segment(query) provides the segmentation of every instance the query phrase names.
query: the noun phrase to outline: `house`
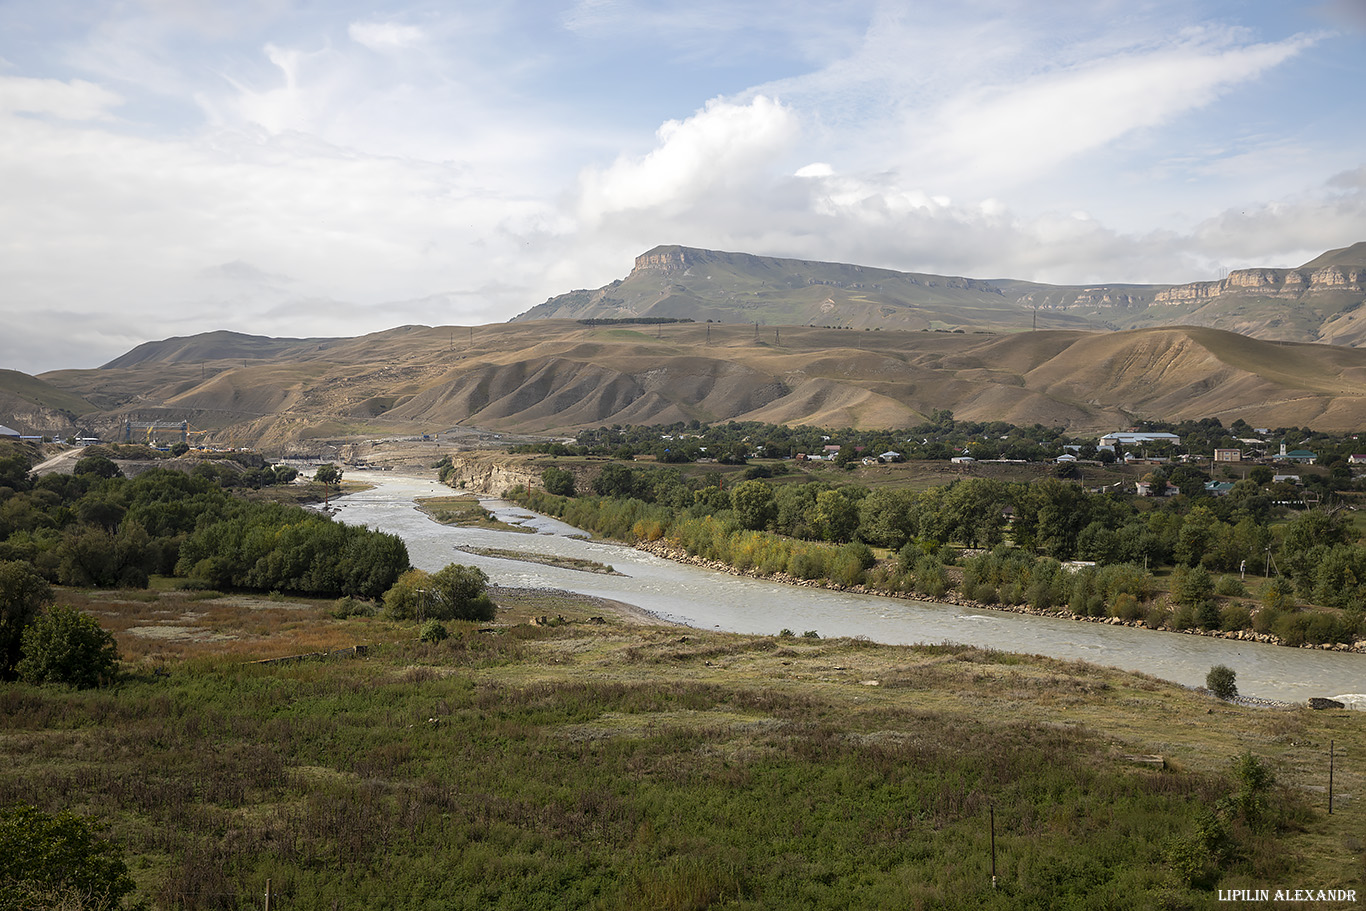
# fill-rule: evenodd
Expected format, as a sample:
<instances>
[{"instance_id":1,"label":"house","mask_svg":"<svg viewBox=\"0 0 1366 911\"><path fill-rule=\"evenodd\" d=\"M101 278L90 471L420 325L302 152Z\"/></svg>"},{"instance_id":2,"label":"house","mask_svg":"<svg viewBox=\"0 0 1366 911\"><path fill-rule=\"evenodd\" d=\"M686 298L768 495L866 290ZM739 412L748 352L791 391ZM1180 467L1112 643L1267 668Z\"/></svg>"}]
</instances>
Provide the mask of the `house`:
<instances>
[{"instance_id":1,"label":"house","mask_svg":"<svg viewBox=\"0 0 1366 911\"><path fill-rule=\"evenodd\" d=\"M1056 463L1074 463L1078 461L1077 456L1070 453L1065 453L1054 458Z\"/></svg>"},{"instance_id":2,"label":"house","mask_svg":"<svg viewBox=\"0 0 1366 911\"><path fill-rule=\"evenodd\" d=\"M1136 484L1136 495L1142 497L1162 497L1175 496L1180 493L1179 488L1168 485L1164 482L1158 482L1162 485L1159 488L1158 483L1146 481L1138 481Z\"/></svg>"},{"instance_id":3,"label":"house","mask_svg":"<svg viewBox=\"0 0 1366 911\"><path fill-rule=\"evenodd\" d=\"M1225 496L1229 494L1234 486L1233 482L1208 481L1204 486L1205 493L1215 496Z\"/></svg>"},{"instance_id":4,"label":"house","mask_svg":"<svg viewBox=\"0 0 1366 911\"><path fill-rule=\"evenodd\" d=\"M1300 476L1296 474L1284 474L1278 473L1273 476L1272 483L1277 483L1284 482L1293 484L1298 486L1303 484Z\"/></svg>"},{"instance_id":5,"label":"house","mask_svg":"<svg viewBox=\"0 0 1366 911\"><path fill-rule=\"evenodd\" d=\"M968 464L976 462L977 460L970 456L955 456L951 458L951 463L956 464Z\"/></svg>"},{"instance_id":6,"label":"house","mask_svg":"<svg viewBox=\"0 0 1366 911\"><path fill-rule=\"evenodd\" d=\"M20 432L4 425L0 425L0 439L7 439L18 440L22 437Z\"/></svg>"},{"instance_id":7,"label":"house","mask_svg":"<svg viewBox=\"0 0 1366 911\"><path fill-rule=\"evenodd\" d=\"M1101 437L1097 446L1111 448L1149 443L1166 443L1176 446L1180 446L1180 436L1170 433L1129 431L1127 432L1113 432Z\"/></svg>"},{"instance_id":8,"label":"house","mask_svg":"<svg viewBox=\"0 0 1366 911\"><path fill-rule=\"evenodd\" d=\"M1349 464L1366 464L1366 454L1351 454L1347 460Z\"/></svg>"},{"instance_id":9,"label":"house","mask_svg":"<svg viewBox=\"0 0 1366 911\"><path fill-rule=\"evenodd\" d=\"M900 461L903 455L899 452L890 450L879 455L878 459L884 462L893 462Z\"/></svg>"},{"instance_id":10,"label":"house","mask_svg":"<svg viewBox=\"0 0 1366 911\"><path fill-rule=\"evenodd\" d=\"M1311 451L1299 449L1287 451L1284 441L1282 442L1280 448L1279 454L1275 457L1275 461L1284 461L1295 462L1305 464L1314 464L1317 459L1317 455Z\"/></svg>"},{"instance_id":11,"label":"house","mask_svg":"<svg viewBox=\"0 0 1366 911\"><path fill-rule=\"evenodd\" d=\"M1241 449L1214 449L1214 462L1241 462L1243 457Z\"/></svg>"}]
</instances>

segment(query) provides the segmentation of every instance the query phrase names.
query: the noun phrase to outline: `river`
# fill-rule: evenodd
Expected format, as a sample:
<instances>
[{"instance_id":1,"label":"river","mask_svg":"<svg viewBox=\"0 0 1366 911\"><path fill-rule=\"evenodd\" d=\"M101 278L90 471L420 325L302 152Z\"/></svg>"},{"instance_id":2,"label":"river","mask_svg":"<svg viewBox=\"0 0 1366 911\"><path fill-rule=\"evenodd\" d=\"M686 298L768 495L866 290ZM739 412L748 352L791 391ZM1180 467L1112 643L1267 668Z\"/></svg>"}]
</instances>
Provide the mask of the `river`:
<instances>
[{"instance_id":1,"label":"river","mask_svg":"<svg viewBox=\"0 0 1366 911\"><path fill-rule=\"evenodd\" d=\"M862 637L888 644L957 643L1087 662L1143 672L1187 686L1202 685L1210 667L1221 663L1235 670L1240 695L1298 703L1312 697L1366 694L1366 655L1294 648L1182 634L783 585L671 562L620 544L587 540L585 532L503 501L486 500L484 505L505 521L534 528L535 534L441 526L415 508L415 497L450 496L455 492L437 482L380 472L351 471L349 477L374 484L374 488L334 500L339 520L398 534L407 544L413 566L432 572L453 561L481 567L495 585L557 589L627 602L673 623L745 633L774 634L785 628L799 633L813 629L824 637ZM592 560L613 566L621 575L599 574L464 553L459 546L528 551ZM1366 695L1344 700L1364 707Z\"/></svg>"}]
</instances>

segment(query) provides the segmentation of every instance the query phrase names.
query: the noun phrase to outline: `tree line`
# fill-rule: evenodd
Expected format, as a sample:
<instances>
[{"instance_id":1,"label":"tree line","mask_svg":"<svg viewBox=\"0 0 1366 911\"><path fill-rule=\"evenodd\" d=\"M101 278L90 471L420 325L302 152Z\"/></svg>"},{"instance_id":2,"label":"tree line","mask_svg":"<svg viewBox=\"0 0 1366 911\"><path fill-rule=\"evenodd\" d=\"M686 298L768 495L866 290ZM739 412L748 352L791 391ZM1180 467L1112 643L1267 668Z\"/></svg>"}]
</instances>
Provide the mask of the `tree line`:
<instances>
[{"instance_id":1,"label":"tree line","mask_svg":"<svg viewBox=\"0 0 1366 911\"><path fill-rule=\"evenodd\" d=\"M1254 480L1238 481L1228 496L1147 500L1116 492L1096 493L1056 477L1025 484L972 477L925 491L751 478L723 488L716 479L685 478L677 469L609 463L593 483L592 495L570 496L557 473L544 490L518 490L514 497L524 504L600 534L628 541L666 540L695 555L762 572L939 598L955 585L961 596L979 601L1050 609L1064 606L1083 616L1112 616L1167 628L1250 629L1277 634L1285 642L1348 642L1366 633L1361 607L1366 598L1366 553L1345 511L1308 510L1290 518ZM1159 599L1154 570L1171 568L1171 599ZM1248 571L1266 577L1254 600L1240 578ZM1305 603L1337 609L1329 612L1299 610ZM1069 568L1073 560L1095 565ZM878 561L873 547L888 555Z\"/></svg>"}]
</instances>

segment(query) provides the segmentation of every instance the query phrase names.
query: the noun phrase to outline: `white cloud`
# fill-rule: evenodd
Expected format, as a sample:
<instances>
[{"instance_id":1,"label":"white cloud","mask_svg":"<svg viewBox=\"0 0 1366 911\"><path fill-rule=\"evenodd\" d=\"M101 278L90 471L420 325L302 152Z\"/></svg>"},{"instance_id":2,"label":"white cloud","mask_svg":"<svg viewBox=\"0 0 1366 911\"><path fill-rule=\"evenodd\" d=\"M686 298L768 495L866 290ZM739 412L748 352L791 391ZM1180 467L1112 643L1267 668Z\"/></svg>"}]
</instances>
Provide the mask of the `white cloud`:
<instances>
[{"instance_id":1,"label":"white cloud","mask_svg":"<svg viewBox=\"0 0 1366 911\"><path fill-rule=\"evenodd\" d=\"M765 177L765 166L790 149L800 130L796 114L776 101L760 95L744 106L716 100L685 121L670 120L658 129L656 149L641 157L623 156L605 170L587 169L581 177L579 213L590 225L615 212L635 210L675 211L695 203L698 198L718 187L737 188L756 176Z\"/></svg>"},{"instance_id":2,"label":"white cloud","mask_svg":"<svg viewBox=\"0 0 1366 911\"><path fill-rule=\"evenodd\" d=\"M1232 88L1245 83L1311 46L1315 39L1301 36L1278 43L1228 47L1205 36L1193 36L1172 47L1130 52L1059 71L1048 72L1016 85L983 87L947 100L928 125L910 124L907 129L912 146L932 169L965 175L988 174L998 184L1039 175L1068 160L1109 145L1136 130L1157 126L1207 105Z\"/></svg>"},{"instance_id":3,"label":"white cloud","mask_svg":"<svg viewBox=\"0 0 1366 911\"><path fill-rule=\"evenodd\" d=\"M20 113L46 115L72 121L113 119L109 110L123 104L123 97L94 83L78 79L68 81L14 76L0 76L0 113Z\"/></svg>"},{"instance_id":4,"label":"white cloud","mask_svg":"<svg viewBox=\"0 0 1366 911\"><path fill-rule=\"evenodd\" d=\"M347 31L352 40L373 50L382 51L400 50L421 44L426 36L423 30L415 26L398 24L393 22L352 22Z\"/></svg>"}]
</instances>

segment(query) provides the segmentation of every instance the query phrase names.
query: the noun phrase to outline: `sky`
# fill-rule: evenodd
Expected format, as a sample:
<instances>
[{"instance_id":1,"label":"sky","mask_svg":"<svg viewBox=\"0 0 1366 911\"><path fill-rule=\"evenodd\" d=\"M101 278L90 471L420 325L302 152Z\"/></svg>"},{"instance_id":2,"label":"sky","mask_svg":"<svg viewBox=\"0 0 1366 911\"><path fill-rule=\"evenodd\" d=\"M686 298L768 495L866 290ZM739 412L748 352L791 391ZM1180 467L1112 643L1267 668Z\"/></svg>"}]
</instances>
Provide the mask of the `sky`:
<instances>
[{"instance_id":1,"label":"sky","mask_svg":"<svg viewBox=\"0 0 1366 911\"><path fill-rule=\"evenodd\" d=\"M28 372L99 365L145 341L222 329L279 337L348 336L405 325L478 325L503 321L557 294L626 277L637 255L665 243L971 277L1074 283L1204 281L1247 266L1291 267L1366 238L1366 0L960 0L956 3L867 0L596 0L408 3L385 0L0 0L0 366Z\"/></svg>"}]
</instances>

